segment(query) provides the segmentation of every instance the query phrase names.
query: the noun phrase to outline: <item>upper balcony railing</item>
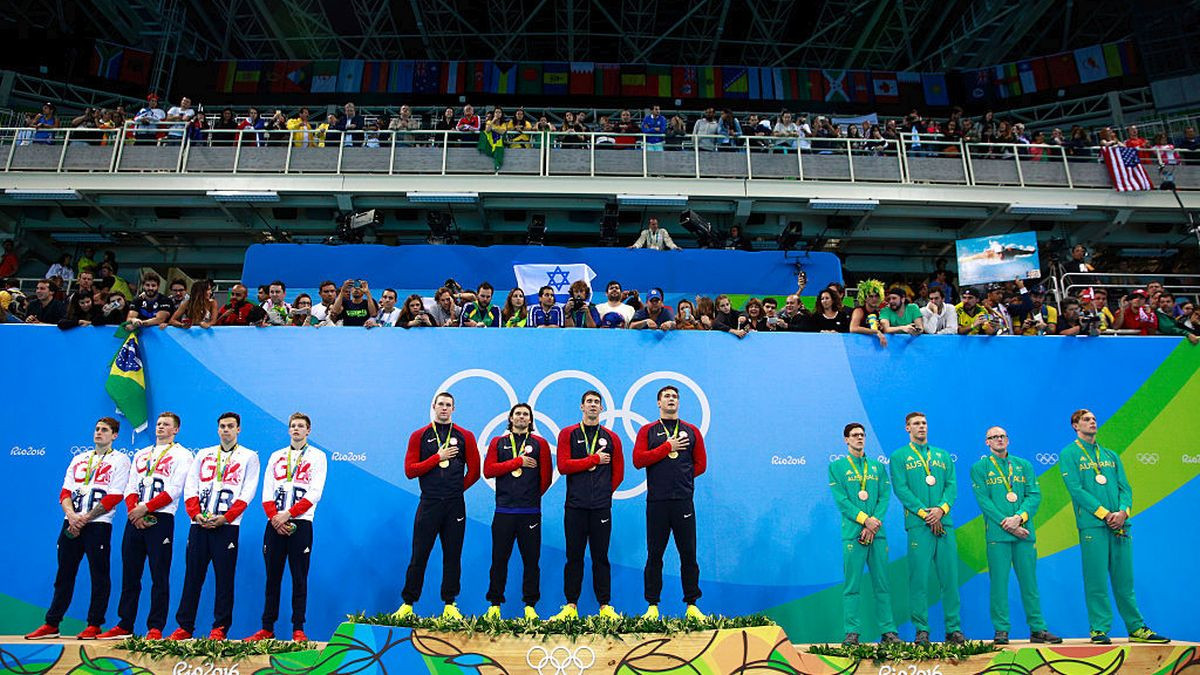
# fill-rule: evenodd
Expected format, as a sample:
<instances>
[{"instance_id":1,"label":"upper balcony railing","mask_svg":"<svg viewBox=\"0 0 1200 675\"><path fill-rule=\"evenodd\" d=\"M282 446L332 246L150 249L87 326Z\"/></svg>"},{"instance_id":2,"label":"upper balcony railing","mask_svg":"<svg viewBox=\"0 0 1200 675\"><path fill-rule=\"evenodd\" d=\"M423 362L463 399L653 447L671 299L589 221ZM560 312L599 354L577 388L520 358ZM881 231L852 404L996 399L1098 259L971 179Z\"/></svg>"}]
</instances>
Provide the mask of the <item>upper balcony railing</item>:
<instances>
[{"instance_id":1,"label":"upper balcony railing","mask_svg":"<svg viewBox=\"0 0 1200 675\"><path fill-rule=\"evenodd\" d=\"M503 165L497 172L492 159L477 150L478 133L450 131L371 131L346 134L332 130L206 130L190 136L183 129L149 130L129 129L61 129L0 128L0 157L4 172L237 174L430 175L600 176L610 177L832 181L868 183L1113 189L1098 147L1073 151L1058 145L949 142L923 139L800 138L792 137L661 136L604 132L508 132ZM1145 148L1140 152L1147 171L1157 185L1162 164L1172 173L1179 190L1200 190L1200 154L1181 151L1167 153Z\"/></svg>"}]
</instances>

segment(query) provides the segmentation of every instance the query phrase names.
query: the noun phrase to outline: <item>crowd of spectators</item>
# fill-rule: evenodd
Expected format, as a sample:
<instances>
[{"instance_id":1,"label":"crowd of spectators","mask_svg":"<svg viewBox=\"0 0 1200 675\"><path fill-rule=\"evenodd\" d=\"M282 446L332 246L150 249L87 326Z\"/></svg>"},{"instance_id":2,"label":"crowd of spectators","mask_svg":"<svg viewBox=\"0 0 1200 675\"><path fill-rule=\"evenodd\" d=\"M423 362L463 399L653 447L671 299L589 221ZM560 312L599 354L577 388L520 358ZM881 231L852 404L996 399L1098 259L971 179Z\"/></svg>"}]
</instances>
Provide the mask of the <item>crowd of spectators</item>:
<instances>
[{"instance_id":1,"label":"crowd of spectators","mask_svg":"<svg viewBox=\"0 0 1200 675\"><path fill-rule=\"evenodd\" d=\"M1095 159L1099 148L1117 144L1138 149L1145 162L1200 162L1200 138L1190 125L1174 140L1161 132L1147 138L1135 124L1120 132L1108 126L1095 131L1083 127L1028 129L1023 122L989 111L975 118L956 106L945 119L927 118L915 110L900 118L877 118L848 123L830 116L788 112L735 114L732 110L708 108L694 118L682 112L664 114L658 104L593 116L585 111L533 113L519 107L510 112L497 105L480 115L472 105L434 109L421 116L404 104L394 111L365 114L352 103L315 113L307 106L294 111L222 108L212 115L186 97L166 109L152 93L135 113L120 106L110 109L88 108L74 118L59 117L54 105L47 102L39 113L27 113L24 124L30 130L18 140L24 143L51 143L56 129L72 128L72 143L109 144L123 128L129 142L171 144L184 142L217 145L291 145L295 147L355 146L378 147L391 144L393 131L397 145L437 144L447 131L453 144L474 146L481 131L502 132L510 148L538 147L543 141L540 132L559 132L551 142L562 147L644 148L654 151L695 147L710 151L745 149L767 152L857 152L883 154L896 151L896 141L904 137L912 151L932 155L962 153L963 143L980 144L985 156L1012 156L1015 152L1032 161L1047 160L1061 152L1071 159Z\"/></svg>"}]
</instances>

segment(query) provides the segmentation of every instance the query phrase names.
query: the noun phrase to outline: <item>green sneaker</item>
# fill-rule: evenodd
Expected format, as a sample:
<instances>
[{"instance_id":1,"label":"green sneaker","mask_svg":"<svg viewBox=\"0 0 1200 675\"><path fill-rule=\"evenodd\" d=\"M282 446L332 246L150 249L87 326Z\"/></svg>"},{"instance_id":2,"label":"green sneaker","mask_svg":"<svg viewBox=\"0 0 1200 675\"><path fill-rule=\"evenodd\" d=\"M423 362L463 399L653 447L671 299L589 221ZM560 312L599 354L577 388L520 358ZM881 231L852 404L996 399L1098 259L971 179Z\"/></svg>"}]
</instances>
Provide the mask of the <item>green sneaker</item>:
<instances>
[{"instance_id":1,"label":"green sneaker","mask_svg":"<svg viewBox=\"0 0 1200 675\"><path fill-rule=\"evenodd\" d=\"M578 611L575 605L568 604L563 606L559 612L550 617L549 621L561 621L578 619Z\"/></svg>"},{"instance_id":2,"label":"green sneaker","mask_svg":"<svg viewBox=\"0 0 1200 675\"><path fill-rule=\"evenodd\" d=\"M685 613L685 618L703 622L708 618L695 604L688 604Z\"/></svg>"},{"instance_id":3,"label":"green sneaker","mask_svg":"<svg viewBox=\"0 0 1200 675\"><path fill-rule=\"evenodd\" d=\"M403 603L397 611L392 614L392 617L398 620L414 615L414 610L411 604Z\"/></svg>"},{"instance_id":4,"label":"green sneaker","mask_svg":"<svg viewBox=\"0 0 1200 675\"><path fill-rule=\"evenodd\" d=\"M492 605L486 612L484 618L491 621L498 621L502 619L500 607L496 605Z\"/></svg>"},{"instance_id":5,"label":"green sneaker","mask_svg":"<svg viewBox=\"0 0 1200 675\"><path fill-rule=\"evenodd\" d=\"M612 606L607 604L600 607L598 614L599 617L608 620L616 621L621 619L621 617Z\"/></svg>"},{"instance_id":6,"label":"green sneaker","mask_svg":"<svg viewBox=\"0 0 1200 675\"><path fill-rule=\"evenodd\" d=\"M1112 644L1112 642L1105 632L1093 630L1090 633L1090 642L1093 644L1108 645Z\"/></svg>"},{"instance_id":7,"label":"green sneaker","mask_svg":"<svg viewBox=\"0 0 1200 675\"><path fill-rule=\"evenodd\" d=\"M641 616L642 619L649 620L658 620L660 617L658 606L653 604L648 606L647 610Z\"/></svg>"},{"instance_id":8,"label":"green sneaker","mask_svg":"<svg viewBox=\"0 0 1200 675\"><path fill-rule=\"evenodd\" d=\"M446 619L462 620L463 616L454 603L449 603L445 605L441 618Z\"/></svg>"},{"instance_id":9,"label":"green sneaker","mask_svg":"<svg viewBox=\"0 0 1200 675\"><path fill-rule=\"evenodd\" d=\"M1170 639L1164 636L1157 634L1147 627L1143 626L1132 633L1129 638L1130 642L1140 643L1161 644L1165 644L1170 643Z\"/></svg>"},{"instance_id":10,"label":"green sneaker","mask_svg":"<svg viewBox=\"0 0 1200 675\"><path fill-rule=\"evenodd\" d=\"M541 619L540 618L534 607L527 605L524 609L524 619L534 621Z\"/></svg>"}]
</instances>

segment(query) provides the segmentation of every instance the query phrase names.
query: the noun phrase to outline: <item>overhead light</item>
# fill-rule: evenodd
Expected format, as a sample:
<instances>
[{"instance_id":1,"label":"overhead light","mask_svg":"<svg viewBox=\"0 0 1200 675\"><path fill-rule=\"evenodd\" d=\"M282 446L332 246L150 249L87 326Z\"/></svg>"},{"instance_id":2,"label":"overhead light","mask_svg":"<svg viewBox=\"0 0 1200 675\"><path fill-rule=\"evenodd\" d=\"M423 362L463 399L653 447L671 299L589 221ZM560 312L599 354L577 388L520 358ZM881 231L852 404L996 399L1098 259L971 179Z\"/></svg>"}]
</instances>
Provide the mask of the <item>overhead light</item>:
<instances>
[{"instance_id":1,"label":"overhead light","mask_svg":"<svg viewBox=\"0 0 1200 675\"><path fill-rule=\"evenodd\" d=\"M406 193L408 201L415 203L457 203L466 204L478 202L479 196L477 192L415 192L411 191Z\"/></svg>"},{"instance_id":2,"label":"overhead light","mask_svg":"<svg viewBox=\"0 0 1200 675\"><path fill-rule=\"evenodd\" d=\"M61 243L74 243L78 244L97 243L110 243L114 241L112 237L106 234L91 232L61 232L50 234L51 239Z\"/></svg>"},{"instance_id":3,"label":"overhead light","mask_svg":"<svg viewBox=\"0 0 1200 675\"><path fill-rule=\"evenodd\" d=\"M1013 203L1006 207L1006 212L1010 214L1019 215L1033 215L1064 216L1074 214L1078 209L1077 205L1069 204L1047 204L1043 205L1035 204L1025 204Z\"/></svg>"},{"instance_id":4,"label":"overhead light","mask_svg":"<svg viewBox=\"0 0 1200 675\"><path fill-rule=\"evenodd\" d=\"M619 206L652 206L675 207L685 207L688 203L688 197L683 195L652 195L618 194L616 198Z\"/></svg>"},{"instance_id":5,"label":"overhead light","mask_svg":"<svg viewBox=\"0 0 1200 675\"><path fill-rule=\"evenodd\" d=\"M815 198L809 199L809 205L812 209L817 210L850 211L874 211L879 204L878 200L872 199L859 200L845 199Z\"/></svg>"},{"instance_id":6,"label":"overhead light","mask_svg":"<svg viewBox=\"0 0 1200 675\"><path fill-rule=\"evenodd\" d=\"M83 198L80 193L73 189L64 189L60 190L50 189L38 189L6 188L5 195L17 200L40 201L77 201Z\"/></svg>"},{"instance_id":7,"label":"overhead light","mask_svg":"<svg viewBox=\"0 0 1200 675\"><path fill-rule=\"evenodd\" d=\"M206 195L218 202L279 202L280 198L276 191L252 191L230 190L210 190L206 192Z\"/></svg>"}]
</instances>

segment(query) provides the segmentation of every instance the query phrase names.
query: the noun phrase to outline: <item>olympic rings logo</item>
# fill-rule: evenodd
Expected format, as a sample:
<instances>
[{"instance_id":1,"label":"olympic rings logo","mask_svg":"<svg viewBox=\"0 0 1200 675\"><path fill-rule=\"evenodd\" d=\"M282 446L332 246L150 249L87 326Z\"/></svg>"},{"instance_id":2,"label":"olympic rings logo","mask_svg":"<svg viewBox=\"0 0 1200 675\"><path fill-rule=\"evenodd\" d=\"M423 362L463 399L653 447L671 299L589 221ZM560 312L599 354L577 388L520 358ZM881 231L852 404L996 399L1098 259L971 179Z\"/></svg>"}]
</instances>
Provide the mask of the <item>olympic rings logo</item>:
<instances>
[{"instance_id":1,"label":"olympic rings logo","mask_svg":"<svg viewBox=\"0 0 1200 675\"><path fill-rule=\"evenodd\" d=\"M631 408L635 397L647 384L664 380L680 384L690 390L698 398L700 410L699 430L702 435L707 435L711 420L711 408L706 394L694 380L676 371L654 371L642 376L631 385L619 406L607 386L596 376L581 370L560 370L545 376L534 386L526 402L534 409L534 419L547 433L542 434L553 445L562 429L555 421L536 407L538 399L550 385L562 380L580 380L599 392L605 408L600 415L600 423L615 431L613 422L620 419L630 445L630 455L640 427L651 421ZM453 385L472 378L481 378L495 383L507 398L510 408L521 401L510 383L502 375L487 369L473 368L460 371L447 378L434 391L450 391ZM508 420L508 410L504 410L491 419L478 436L481 462L494 432L505 427ZM633 488L616 491L612 497L617 500L633 498L647 491L645 478ZM494 479L484 478L485 482L494 490ZM557 482L559 475L555 467L552 482ZM429 418L433 422L432 410Z\"/></svg>"},{"instance_id":2,"label":"olympic rings logo","mask_svg":"<svg viewBox=\"0 0 1200 675\"><path fill-rule=\"evenodd\" d=\"M1159 455L1156 453L1139 453L1135 456L1140 463L1150 465L1156 465L1159 461Z\"/></svg>"},{"instance_id":3,"label":"olympic rings logo","mask_svg":"<svg viewBox=\"0 0 1200 675\"><path fill-rule=\"evenodd\" d=\"M596 663L595 651L587 645L581 645L573 650L568 647L560 645L548 650L540 645L535 645L529 649L526 655L526 663L541 675L546 667L551 667L553 675L567 675L567 668L576 668L576 675L582 675ZM538 660L534 662L534 653L540 653Z\"/></svg>"},{"instance_id":4,"label":"olympic rings logo","mask_svg":"<svg viewBox=\"0 0 1200 675\"><path fill-rule=\"evenodd\" d=\"M1034 458L1040 463L1044 465L1054 464L1059 461L1059 457L1057 453L1037 453Z\"/></svg>"}]
</instances>

